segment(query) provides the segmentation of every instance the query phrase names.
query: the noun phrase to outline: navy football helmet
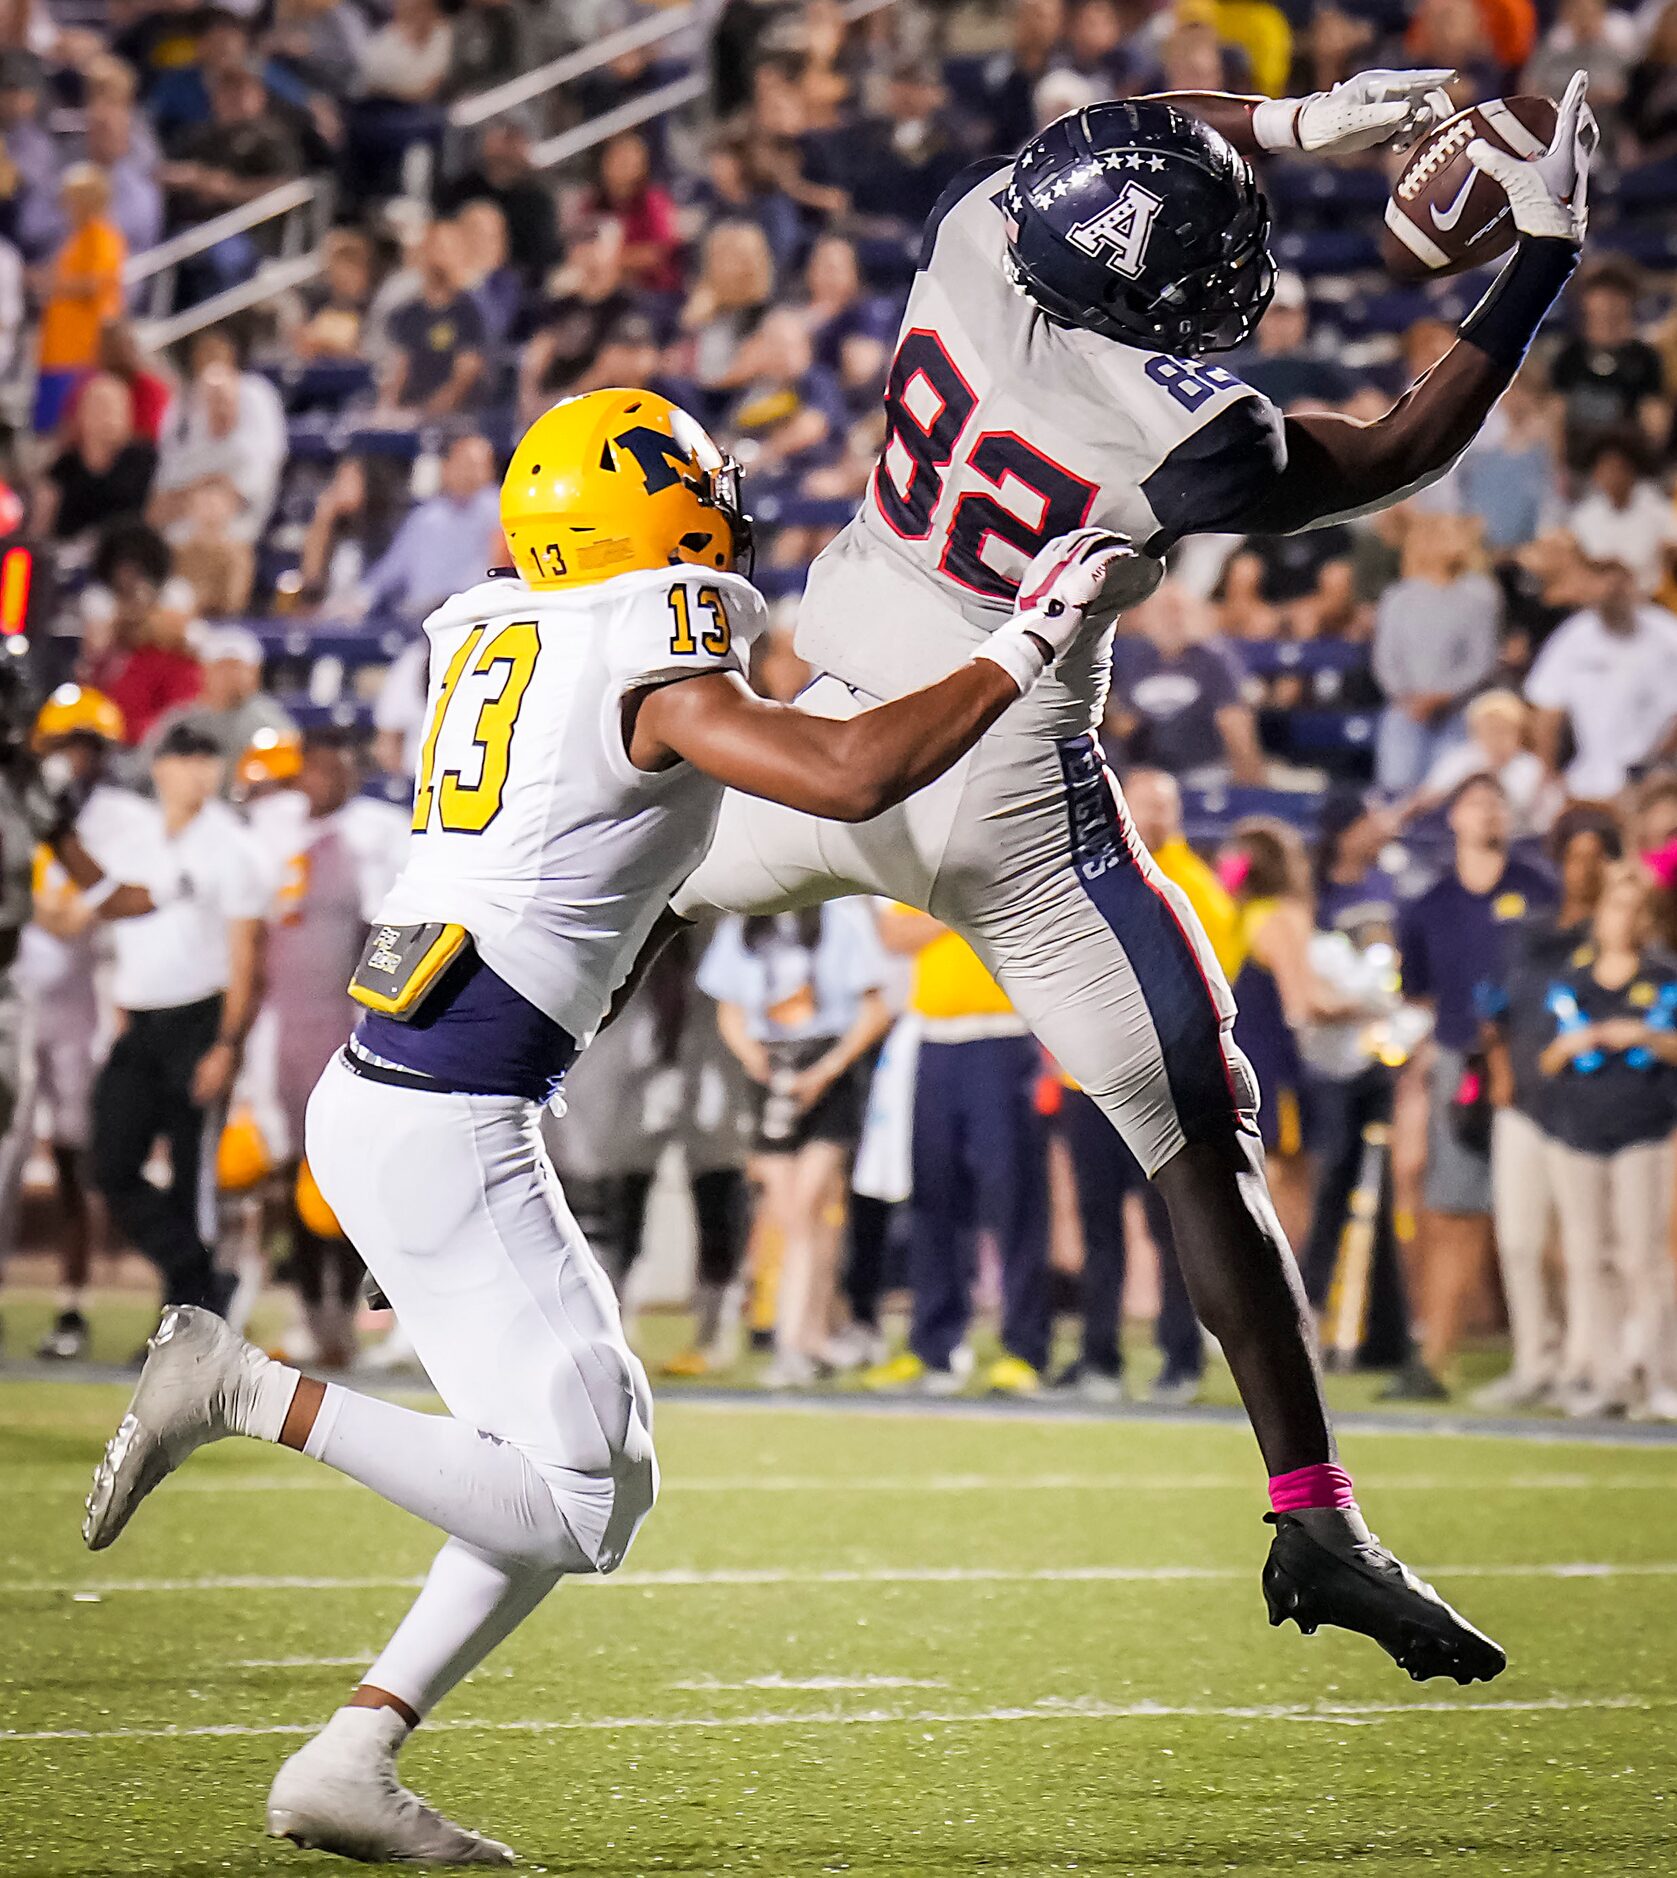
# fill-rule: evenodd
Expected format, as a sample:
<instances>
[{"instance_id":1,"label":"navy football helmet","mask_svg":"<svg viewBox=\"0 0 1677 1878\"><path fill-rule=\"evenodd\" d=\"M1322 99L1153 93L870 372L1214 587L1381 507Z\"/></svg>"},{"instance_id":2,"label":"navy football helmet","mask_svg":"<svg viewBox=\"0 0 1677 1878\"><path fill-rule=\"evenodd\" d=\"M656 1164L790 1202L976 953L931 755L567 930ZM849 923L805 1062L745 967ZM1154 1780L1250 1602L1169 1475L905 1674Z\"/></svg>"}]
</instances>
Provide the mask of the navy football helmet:
<instances>
[{"instance_id":1,"label":"navy football helmet","mask_svg":"<svg viewBox=\"0 0 1677 1878\"><path fill-rule=\"evenodd\" d=\"M1099 103L1059 119L1032 139L1017 158L1002 202L1008 225L1010 277L1052 320L1128 344L1171 354L1195 355L1233 348L1250 337L1274 293L1275 268L1268 246L1270 211L1249 165L1219 133L1173 106L1153 99Z\"/></svg>"}]
</instances>

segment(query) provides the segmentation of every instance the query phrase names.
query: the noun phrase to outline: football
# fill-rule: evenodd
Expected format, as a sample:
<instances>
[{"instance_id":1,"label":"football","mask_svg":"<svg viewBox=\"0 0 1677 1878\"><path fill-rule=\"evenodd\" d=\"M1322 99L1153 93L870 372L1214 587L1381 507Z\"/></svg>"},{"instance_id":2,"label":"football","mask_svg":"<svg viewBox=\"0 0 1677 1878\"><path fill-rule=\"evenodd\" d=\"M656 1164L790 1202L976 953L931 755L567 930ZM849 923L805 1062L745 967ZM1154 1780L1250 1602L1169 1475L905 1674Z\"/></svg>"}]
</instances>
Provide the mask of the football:
<instances>
[{"instance_id":1,"label":"football","mask_svg":"<svg viewBox=\"0 0 1677 1878\"><path fill-rule=\"evenodd\" d=\"M1513 245L1515 236L1505 196L1496 182L1476 170L1466 155L1467 146L1478 136L1520 158L1535 157L1546 148L1556 125L1557 107L1547 96L1528 95L1483 102L1453 115L1413 149L1387 203L1381 240L1382 257L1394 277L1411 281L1460 273L1497 259Z\"/></svg>"}]
</instances>

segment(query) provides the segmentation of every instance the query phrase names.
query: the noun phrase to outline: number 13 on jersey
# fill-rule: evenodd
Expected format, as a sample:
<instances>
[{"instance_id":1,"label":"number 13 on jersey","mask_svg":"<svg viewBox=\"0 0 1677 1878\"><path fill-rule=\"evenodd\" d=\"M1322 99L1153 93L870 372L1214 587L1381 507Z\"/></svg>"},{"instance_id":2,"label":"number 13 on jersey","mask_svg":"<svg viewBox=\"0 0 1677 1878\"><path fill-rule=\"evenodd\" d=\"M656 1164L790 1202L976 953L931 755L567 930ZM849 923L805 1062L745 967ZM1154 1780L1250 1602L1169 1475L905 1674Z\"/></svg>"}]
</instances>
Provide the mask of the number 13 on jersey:
<instances>
[{"instance_id":1,"label":"number 13 on jersey","mask_svg":"<svg viewBox=\"0 0 1677 1878\"><path fill-rule=\"evenodd\" d=\"M500 811L510 768L512 739L541 645L536 621L525 621L502 625L491 634L487 625L472 626L453 655L439 687L419 764L411 829L419 834L430 828L434 809L438 828L451 833L482 834ZM446 725L453 745L457 695L463 690L480 698L469 741L460 751L461 761L434 774ZM477 679L489 679L487 687L474 684Z\"/></svg>"}]
</instances>

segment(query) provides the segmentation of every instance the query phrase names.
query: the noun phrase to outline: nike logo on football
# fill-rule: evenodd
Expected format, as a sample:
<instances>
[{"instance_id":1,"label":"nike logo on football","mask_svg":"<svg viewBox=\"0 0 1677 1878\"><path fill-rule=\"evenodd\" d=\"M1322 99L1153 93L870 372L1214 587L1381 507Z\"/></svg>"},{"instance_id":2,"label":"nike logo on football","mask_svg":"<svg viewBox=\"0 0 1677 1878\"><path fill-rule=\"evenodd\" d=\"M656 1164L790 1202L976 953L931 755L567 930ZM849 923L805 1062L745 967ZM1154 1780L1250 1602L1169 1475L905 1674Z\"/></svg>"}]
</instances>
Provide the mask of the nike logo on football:
<instances>
[{"instance_id":1,"label":"nike logo on football","mask_svg":"<svg viewBox=\"0 0 1677 1878\"><path fill-rule=\"evenodd\" d=\"M1437 229L1447 232L1454 228L1465 211L1467 200L1477 176L1477 171L1471 172L1460 188L1448 208L1441 212L1436 204L1431 205L1430 212L1433 223Z\"/></svg>"}]
</instances>

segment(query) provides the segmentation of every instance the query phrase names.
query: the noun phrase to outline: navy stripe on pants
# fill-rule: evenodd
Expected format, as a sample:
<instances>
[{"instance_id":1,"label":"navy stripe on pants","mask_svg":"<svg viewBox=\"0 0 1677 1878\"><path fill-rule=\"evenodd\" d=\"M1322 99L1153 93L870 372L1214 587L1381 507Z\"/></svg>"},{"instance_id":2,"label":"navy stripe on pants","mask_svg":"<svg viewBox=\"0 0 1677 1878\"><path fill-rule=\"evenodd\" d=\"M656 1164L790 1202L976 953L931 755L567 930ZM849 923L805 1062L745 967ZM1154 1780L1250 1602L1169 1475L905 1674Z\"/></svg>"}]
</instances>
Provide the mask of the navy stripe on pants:
<instances>
[{"instance_id":1,"label":"navy stripe on pants","mask_svg":"<svg viewBox=\"0 0 1677 1878\"><path fill-rule=\"evenodd\" d=\"M1008 1352L1041 1369L1047 1362L1051 1329L1048 1266L1047 1123L1034 1104L1041 1055L1032 1037L1018 1036L950 1043L922 1042L918 1056L913 1129L910 1272L913 1301L910 1347L930 1368L947 1369L970 1324L978 1228L987 1226L995 1235L1001 1262L1003 1291L1002 1342Z\"/></svg>"},{"instance_id":2,"label":"navy stripe on pants","mask_svg":"<svg viewBox=\"0 0 1677 1878\"><path fill-rule=\"evenodd\" d=\"M1134 973L1158 1038L1173 1106L1188 1138L1195 1139L1196 1124L1239 1122L1239 1105L1224 1048L1222 1017L1199 956L1174 907L1144 869L1113 781L1092 735L1060 744L1072 858L1082 889L1118 941Z\"/></svg>"}]
</instances>

